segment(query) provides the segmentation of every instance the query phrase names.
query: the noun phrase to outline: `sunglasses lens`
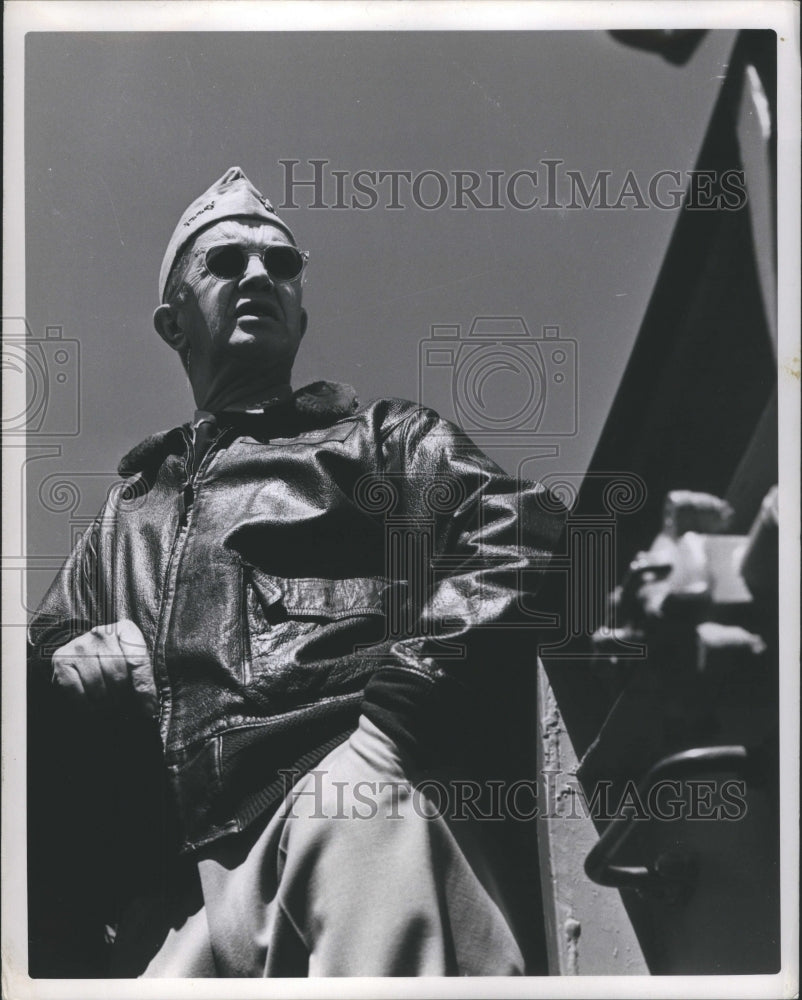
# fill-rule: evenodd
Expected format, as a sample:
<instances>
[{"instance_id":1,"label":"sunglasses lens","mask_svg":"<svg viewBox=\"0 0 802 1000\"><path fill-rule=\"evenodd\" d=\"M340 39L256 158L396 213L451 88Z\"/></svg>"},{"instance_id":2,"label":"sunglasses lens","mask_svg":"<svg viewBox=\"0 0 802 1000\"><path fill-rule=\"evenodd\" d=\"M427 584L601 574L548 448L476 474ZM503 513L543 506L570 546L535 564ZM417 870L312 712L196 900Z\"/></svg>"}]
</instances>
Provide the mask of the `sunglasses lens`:
<instances>
[{"instance_id":1,"label":"sunglasses lens","mask_svg":"<svg viewBox=\"0 0 802 1000\"><path fill-rule=\"evenodd\" d=\"M231 280L241 277L246 271L248 258L244 250L235 245L211 247L206 255L206 265L210 273L215 277L222 280ZM278 281L289 281L298 277L303 269L304 257L295 247L281 245L266 248L262 256L264 266L271 278Z\"/></svg>"},{"instance_id":2,"label":"sunglasses lens","mask_svg":"<svg viewBox=\"0 0 802 1000\"><path fill-rule=\"evenodd\" d=\"M292 280L300 274L303 264L303 257L298 250L290 246L273 246L266 249L264 256L264 264L270 276L277 280L284 281Z\"/></svg>"},{"instance_id":3,"label":"sunglasses lens","mask_svg":"<svg viewBox=\"0 0 802 1000\"><path fill-rule=\"evenodd\" d=\"M244 272L246 267L246 258L242 250L235 246L211 247L206 256L206 264L210 272L216 277L223 280L230 280L236 278Z\"/></svg>"}]
</instances>

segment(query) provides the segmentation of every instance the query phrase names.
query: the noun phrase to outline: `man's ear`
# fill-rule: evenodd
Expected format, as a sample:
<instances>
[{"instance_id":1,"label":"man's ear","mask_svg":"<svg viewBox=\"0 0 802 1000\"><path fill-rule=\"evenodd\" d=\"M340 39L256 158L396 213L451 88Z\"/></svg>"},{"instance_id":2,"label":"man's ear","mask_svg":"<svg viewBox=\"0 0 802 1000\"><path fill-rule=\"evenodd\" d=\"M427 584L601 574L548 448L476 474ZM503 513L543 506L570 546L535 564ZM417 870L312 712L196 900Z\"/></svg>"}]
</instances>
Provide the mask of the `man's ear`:
<instances>
[{"instance_id":1,"label":"man's ear","mask_svg":"<svg viewBox=\"0 0 802 1000\"><path fill-rule=\"evenodd\" d=\"M186 335L179 325L176 311L171 304L162 304L154 310L153 321L154 327L161 338L173 349L180 353L186 346Z\"/></svg>"},{"instance_id":2,"label":"man's ear","mask_svg":"<svg viewBox=\"0 0 802 1000\"><path fill-rule=\"evenodd\" d=\"M300 311L300 321L299 325L300 335L302 339L305 334L308 323L308 315L305 309L302 307Z\"/></svg>"}]
</instances>

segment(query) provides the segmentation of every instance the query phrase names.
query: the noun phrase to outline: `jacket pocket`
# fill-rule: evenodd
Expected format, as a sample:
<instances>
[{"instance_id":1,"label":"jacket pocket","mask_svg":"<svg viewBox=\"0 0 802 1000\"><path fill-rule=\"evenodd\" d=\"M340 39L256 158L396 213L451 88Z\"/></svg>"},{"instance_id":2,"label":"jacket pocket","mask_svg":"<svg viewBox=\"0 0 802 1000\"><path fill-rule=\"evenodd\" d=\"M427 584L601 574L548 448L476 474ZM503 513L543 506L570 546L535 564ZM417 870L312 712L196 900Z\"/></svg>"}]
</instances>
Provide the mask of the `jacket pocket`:
<instances>
[{"instance_id":1,"label":"jacket pocket","mask_svg":"<svg viewBox=\"0 0 802 1000\"><path fill-rule=\"evenodd\" d=\"M359 653L384 638L386 606L393 588L392 582L382 577L322 578L284 578L268 574L256 567L246 566L244 570L245 631L243 680L253 697L289 698L296 702L299 696L321 697L341 693L355 682L370 658Z\"/></svg>"}]
</instances>

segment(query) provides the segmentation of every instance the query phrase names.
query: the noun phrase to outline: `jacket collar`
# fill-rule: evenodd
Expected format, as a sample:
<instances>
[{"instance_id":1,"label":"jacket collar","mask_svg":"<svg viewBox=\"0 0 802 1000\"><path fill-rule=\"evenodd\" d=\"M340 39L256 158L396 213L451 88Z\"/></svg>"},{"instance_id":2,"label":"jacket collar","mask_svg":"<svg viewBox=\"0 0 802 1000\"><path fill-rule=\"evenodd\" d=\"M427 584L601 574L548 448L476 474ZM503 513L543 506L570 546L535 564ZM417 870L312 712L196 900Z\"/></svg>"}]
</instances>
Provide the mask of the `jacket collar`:
<instances>
[{"instance_id":1,"label":"jacket collar","mask_svg":"<svg viewBox=\"0 0 802 1000\"><path fill-rule=\"evenodd\" d=\"M348 384L321 380L310 384L296 391L286 403L279 404L283 419L292 420L299 430L328 426L354 413L359 405L355 390ZM185 439L182 427L177 427L150 435L125 454L118 466L118 473L125 478L141 472L157 469L168 454L182 454L185 446Z\"/></svg>"}]
</instances>

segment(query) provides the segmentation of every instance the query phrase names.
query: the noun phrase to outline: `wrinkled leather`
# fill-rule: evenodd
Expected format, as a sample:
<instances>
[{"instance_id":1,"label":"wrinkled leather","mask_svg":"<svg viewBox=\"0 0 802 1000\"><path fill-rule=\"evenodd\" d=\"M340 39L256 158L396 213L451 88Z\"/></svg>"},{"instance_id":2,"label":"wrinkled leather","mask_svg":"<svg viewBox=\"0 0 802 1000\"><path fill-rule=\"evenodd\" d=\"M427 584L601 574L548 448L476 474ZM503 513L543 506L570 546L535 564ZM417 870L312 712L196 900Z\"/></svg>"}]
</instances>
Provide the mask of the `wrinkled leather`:
<instances>
[{"instance_id":1,"label":"wrinkled leather","mask_svg":"<svg viewBox=\"0 0 802 1000\"><path fill-rule=\"evenodd\" d=\"M278 771L294 765L307 770L355 727L369 680L388 670L411 672L434 692L485 687L501 656L536 656L526 610L563 524L563 512L537 483L518 484L487 458L458 429L429 410L401 400L381 400L346 416L299 419L298 409L284 408L258 436L225 429L201 464L186 522L182 525L182 490L187 478L186 429L176 429L137 447L124 466L128 485L112 495L55 580L30 626L30 638L45 664L56 647L97 624L129 618L139 626L151 650L160 697L159 729L187 849L243 828L285 790ZM501 628L511 628L517 645L498 648Z\"/></svg>"}]
</instances>

